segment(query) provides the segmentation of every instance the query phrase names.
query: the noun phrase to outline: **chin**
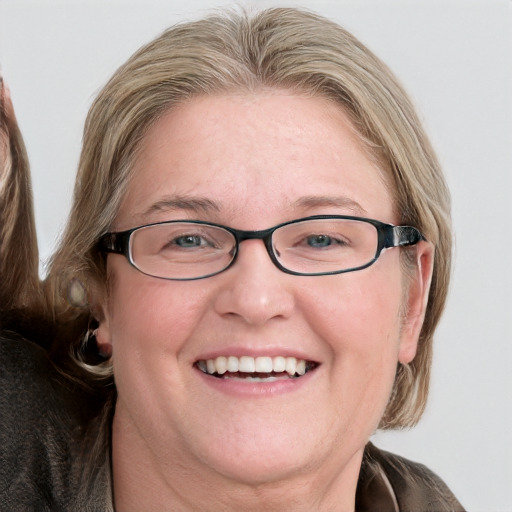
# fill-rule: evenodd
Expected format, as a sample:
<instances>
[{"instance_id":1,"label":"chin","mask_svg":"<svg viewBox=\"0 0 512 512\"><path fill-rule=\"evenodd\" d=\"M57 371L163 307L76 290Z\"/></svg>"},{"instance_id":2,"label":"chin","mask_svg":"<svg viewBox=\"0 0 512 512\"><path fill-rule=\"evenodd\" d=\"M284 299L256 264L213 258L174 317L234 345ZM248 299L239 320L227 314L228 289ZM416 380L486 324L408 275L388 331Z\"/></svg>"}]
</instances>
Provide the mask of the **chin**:
<instances>
[{"instance_id":1,"label":"chin","mask_svg":"<svg viewBox=\"0 0 512 512\"><path fill-rule=\"evenodd\" d=\"M269 450L263 448L256 453L239 453L225 452L220 456L212 457L212 467L221 475L242 485L252 487L256 487L274 482L281 482L296 477L305 471L305 469L308 465L301 457L290 457L289 453L285 458L274 454ZM311 458L309 457L309 466L311 463Z\"/></svg>"},{"instance_id":2,"label":"chin","mask_svg":"<svg viewBox=\"0 0 512 512\"><path fill-rule=\"evenodd\" d=\"M296 414L291 416L281 415L277 417L257 418L251 417L239 418L232 417L230 427L225 424L209 425L209 437L193 444L196 451L199 446L198 457L217 473L234 481L251 486L256 486L274 481L280 481L300 475L320 466L329 456L330 451L327 446L332 446L332 442L319 443L318 439L328 440L329 432L318 432L318 427L305 414L298 418Z\"/></svg>"}]
</instances>

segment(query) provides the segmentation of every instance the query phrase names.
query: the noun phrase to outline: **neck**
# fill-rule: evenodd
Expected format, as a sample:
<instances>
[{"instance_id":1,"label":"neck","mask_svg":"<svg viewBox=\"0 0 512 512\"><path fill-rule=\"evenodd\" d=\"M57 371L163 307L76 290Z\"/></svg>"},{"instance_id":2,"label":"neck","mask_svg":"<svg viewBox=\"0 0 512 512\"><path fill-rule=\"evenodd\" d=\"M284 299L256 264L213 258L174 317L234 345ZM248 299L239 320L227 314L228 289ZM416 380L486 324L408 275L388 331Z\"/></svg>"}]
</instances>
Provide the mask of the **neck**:
<instances>
[{"instance_id":1,"label":"neck","mask_svg":"<svg viewBox=\"0 0 512 512\"><path fill-rule=\"evenodd\" d=\"M286 510L303 511L354 511L357 482L361 465L364 447L343 463L336 460L329 460L315 467L290 471L275 478L244 481L228 477L199 461L188 458L173 448L164 454L155 450L133 430L120 425L114 416L112 447L114 499L116 509L125 512L144 510L157 510L179 512L203 510L217 510L225 512L244 510L248 512L265 510L269 512Z\"/></svg>"}]
</instances>

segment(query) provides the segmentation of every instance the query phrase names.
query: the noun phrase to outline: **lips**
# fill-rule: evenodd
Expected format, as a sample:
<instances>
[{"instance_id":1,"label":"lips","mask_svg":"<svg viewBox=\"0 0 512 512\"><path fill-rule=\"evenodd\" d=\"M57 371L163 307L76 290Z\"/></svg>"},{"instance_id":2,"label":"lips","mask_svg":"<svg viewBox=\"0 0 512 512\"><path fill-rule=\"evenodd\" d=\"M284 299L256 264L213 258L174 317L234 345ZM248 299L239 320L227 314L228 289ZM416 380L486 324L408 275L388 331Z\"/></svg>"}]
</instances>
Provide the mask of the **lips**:
<instances>
[{"instance_id":1,"label":"lips","mask_svg":"<svg viewBox=\"0 0 512 512\"><path fill-rule=\"evenodd\" d=\"M299 378L316 367L317 363L293 357L275 356L276 357L264 356L255 357L247 356L220 356L213 359L200 360L196 362L196 367L205 374L224 379L229 378L262 381L295 378Z\"/></svg>"}]
</instances>

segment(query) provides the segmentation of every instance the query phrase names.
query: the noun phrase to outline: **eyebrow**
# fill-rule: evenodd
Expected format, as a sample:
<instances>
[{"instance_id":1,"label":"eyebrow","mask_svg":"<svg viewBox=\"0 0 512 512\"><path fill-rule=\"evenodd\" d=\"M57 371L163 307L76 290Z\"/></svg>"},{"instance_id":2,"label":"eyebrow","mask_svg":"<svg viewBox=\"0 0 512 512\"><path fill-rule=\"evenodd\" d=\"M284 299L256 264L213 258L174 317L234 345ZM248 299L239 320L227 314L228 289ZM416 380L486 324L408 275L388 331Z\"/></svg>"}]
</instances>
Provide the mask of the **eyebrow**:
<instances>
[{"instance_id":1,"label":"eyebrow","mask_svg":"<svg viewBox=\"0 0 512 512\"><path fill-rule=\"evenodd\" d=\"M205 197L197 196L192 196L179 195L166 197L153 204L145 211L140 215L143 217L147 216L153 213L172 210L187 210L195 212L199 212L208 213L213 211L218 212L220 209L219 205L215 202Z\"/></svg>"},{"instance_id":2,"label":"eyebrow","mask_svg":"<svg viewBox=\"0 0 512 512\"><path fill-rule=\"evenodd\" d=\"M176 195L165 197L153 204L139 216L143 218L154 213L176 210L182 210L206 214L222 211L219 204L211 199L201 196ZM366 210L357 202L345 196L304 196L295 201L290 204L291 208L305 209L309 209L331 207L347 209L357 215L362 215L367 214Z\"/></svg>"},{"instance_id":3,"label":"eyebrow","mask_svg":"<svg viewBox=\"0 0 512 512\"><path fill-rule=\"evenodd\" d=\"M334 207L347 209L358 215L367 214L367 211L357 202L345 196L305 196L292 203L292 207L296 207L310 209L324 207Z\"/></svg>"}]
</instances>

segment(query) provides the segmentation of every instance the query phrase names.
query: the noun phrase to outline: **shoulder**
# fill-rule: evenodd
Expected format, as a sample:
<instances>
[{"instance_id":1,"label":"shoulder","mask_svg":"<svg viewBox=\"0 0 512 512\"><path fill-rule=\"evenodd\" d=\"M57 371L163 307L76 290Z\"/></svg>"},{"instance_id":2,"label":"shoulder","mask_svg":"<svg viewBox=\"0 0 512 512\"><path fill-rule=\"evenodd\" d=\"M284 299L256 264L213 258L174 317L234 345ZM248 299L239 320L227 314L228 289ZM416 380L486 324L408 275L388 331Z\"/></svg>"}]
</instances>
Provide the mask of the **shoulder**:
<instances>
[{"instance_id":1,"label":"shoulder","mask_svg":"<svg viewBox=\"0 0 512 512\"><path fill-rule=\"evenodd\" d=\"M14 333L4 331L0 336L0 380L2 392L0 396L0 406L4 418L15 417L17 421L12 427L27 429L22 424L22 419L27 421L36 416L39 423L39 434L50 420L55 420L58 424L65 423L73 424L80 416L80 409L76 400L78 396L78 387L63 377L56 369L50 360L45 350L39 346L26 340ZM44 411L44 417L40 416ZM12 425L6 424L6 428Z\"/></svg>"},{"instance_id":2,"label":"shoulder","mask_svg":"<svg viewBox=\"0 0 512 512\"><path fill-rule=\"evenodd\" d=\"M461 512L465 510L440 477L423 465L409 460L403 457L381 450L369 443L366 449L363 464L363 471L370 477L380 473L390 486L395 497L399 512Z\"/></svg>"},{"instance_id":3,"label":"shoulder","mask_svg":"<svg viewBox=\"0 0 512 512\"><path fill-rule=\"evenodd\" d=\"M7 507L0 510L67 510L74 498L75 479L79 470L77 463L80 459L81 442L86 428L87 400L85 393L56 370L44 349L12 333L0 333L0 416L2 420L0 427L0 504Z\"/></svg>"},{"instance_id":4,"label":"shoulder","mask_svg":"<svg viewBox=\"0 0 512 512\"><path fill-rule=\"evenodd\" d=\"M36 416L41 420L40 413L44 411L50 414L66 396L66 389L61 381L61 377L55 369L43 349L13 333L0 333L0 380L2 392L0 396L0 404L3 418L15 417L17 425L4 424L3 428L16 427L23 429L22 420L27 420L31 417Z\"/></svg>"}]
</instances>

